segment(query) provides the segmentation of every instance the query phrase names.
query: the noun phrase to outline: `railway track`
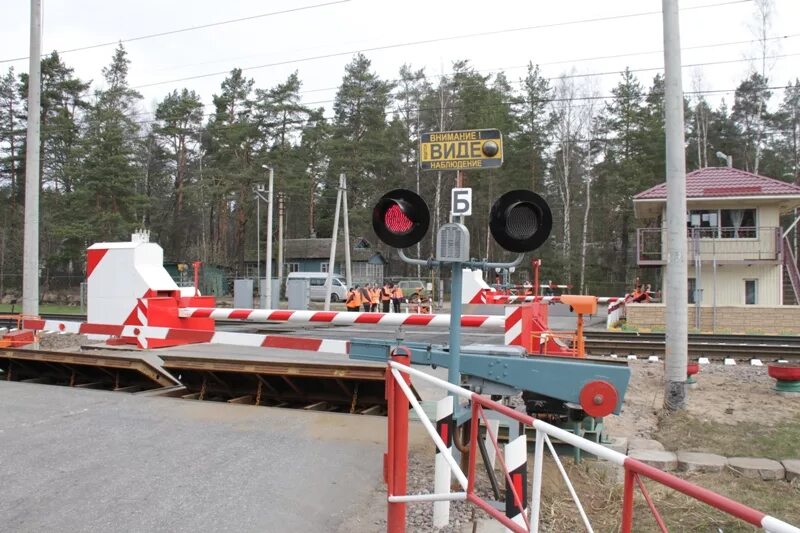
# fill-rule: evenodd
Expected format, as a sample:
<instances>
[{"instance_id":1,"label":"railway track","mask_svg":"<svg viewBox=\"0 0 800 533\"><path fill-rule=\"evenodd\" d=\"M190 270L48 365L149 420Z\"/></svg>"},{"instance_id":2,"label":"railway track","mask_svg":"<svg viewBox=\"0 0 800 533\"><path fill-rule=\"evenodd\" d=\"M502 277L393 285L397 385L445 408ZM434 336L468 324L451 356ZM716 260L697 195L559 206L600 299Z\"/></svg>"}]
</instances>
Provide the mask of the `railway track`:
<instances>
[{"instance_id":1,"label":"railway track","mask_svg":"<svg viewBox=\"0 0 800 533\"><path fill-rule=\"evenodd\" d=\"M796 361L800 360L800 336L754 335L709 334L689 334L688 355L693 358L706 357L710 359L720 360L725 358L744 359L758 358L764 360L785 360ZM630 355L645 356L663 356L665 352L665 335L661 333L636 333L601 331L587 331L586 336L586 350L588 355L601 355L616 354L622 356ZM42 317L50 320L85 321L86 315L70 314L47 314ZM9 320L0 321L0 326L13 327ZM323 337L325 332L320 328L312 333ZM229 324L241 324L240 321L220 321ZM337 332L338 327L330 327L330 333ZM370 336L360 331L358 336ZM376 334L384 335L386 333L376 331ZM304 334L312 334L308 330Z\"/></svg>"},{"instance_id":2,"label":"railway track","mask_svg":"<svg viewBox=\"0 0 800 533\"><path fill-rule=\"evenodd\" d=\"M689 334L688 355L693 358L706 357L710 359L720 360L726 358L740 359L784 360L795 361L800 360L800 336L738 335ZM588 354L597 355L610 354L648 356L665 356L665 335L657 333L643 333L645 334L592 331L586 333L586 350Z\"/></svg>"}]
</instances>

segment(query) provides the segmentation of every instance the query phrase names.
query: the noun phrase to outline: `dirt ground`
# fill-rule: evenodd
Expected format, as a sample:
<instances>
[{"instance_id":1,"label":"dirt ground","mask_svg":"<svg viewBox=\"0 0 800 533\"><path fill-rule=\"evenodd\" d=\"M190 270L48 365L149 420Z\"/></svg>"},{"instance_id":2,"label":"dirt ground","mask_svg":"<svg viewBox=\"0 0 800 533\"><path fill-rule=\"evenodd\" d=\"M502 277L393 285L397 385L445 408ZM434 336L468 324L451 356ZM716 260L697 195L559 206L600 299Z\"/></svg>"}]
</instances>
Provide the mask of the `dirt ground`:
<instances>
[{"instance_id":1,"label":"dirt ground","mask_svg":"<svg viewBox=\"0 0 800 533\"><path fill-rule=\"evenodd\" d=\"M772 389L775 381L767 375L767 366L757 367L746 365L726 366L719 364L701 365L701 371L696 377L698 384L688 390L687 413L702 422L710 422L729 425L752 424L769 427L773 427L800 415L800 397L791 398L777 394ZM662 412L664 393L664 362L630 361L632 376L625 398L621 416L606 418L607 431L613 436L632 437L652 437L657 430Z\"/></svg>"}]
</instances>

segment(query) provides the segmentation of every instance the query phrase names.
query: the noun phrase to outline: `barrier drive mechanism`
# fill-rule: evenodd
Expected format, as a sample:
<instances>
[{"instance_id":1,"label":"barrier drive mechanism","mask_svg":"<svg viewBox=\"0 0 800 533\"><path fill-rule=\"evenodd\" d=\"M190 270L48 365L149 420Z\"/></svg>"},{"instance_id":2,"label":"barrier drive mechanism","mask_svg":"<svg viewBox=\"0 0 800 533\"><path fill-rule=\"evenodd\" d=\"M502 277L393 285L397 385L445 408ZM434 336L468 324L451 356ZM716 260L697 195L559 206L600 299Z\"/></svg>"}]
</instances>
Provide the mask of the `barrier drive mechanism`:
<instances>
[{"instance_id":1,"label":"barrier drive mechanism","mask_svg":"<svg viewBox=\"0 0 800 533\"><path fill-rule=\"evenodd\" d=\"M384 469L387 486L387 532L394 533L406 532L406 504L413 503L465 500L478 507L512 532L539 532L544 451L547 447L565 483L587 531L593 531L587 515L554 448L552 438L564 442L623 468L625 472L620 531L626 533L633 531L633 503L636 486L640 490L660 530L668 530L641 478L646 478L684 494L765 531L776 533L800 533L800 529L783 521L610 449L522 413L463 388L409 367L411 350L401 346L393 351L386 373L388 412L388 446ZM504 512L476 493L476 453L469 453L467 474L463 472L454 458L448 440L450 428L445 422L434 426L412 392L411 377L439 386L455 399L466 401L471 413L469 450L478 450L479 427L483 426L493 448L489 454L498 454L506 489ZM427 494L407 494L409 406L413 408L437 448L437 462L445 463L461 488L460 492L451 492L440 483L437 475L436 492ZM488 410L535 430L536 438L532 475L529 480L525 438L524 434L508 443L501 455L496 428L487 417Z\"/></svg>"}]
</instances>

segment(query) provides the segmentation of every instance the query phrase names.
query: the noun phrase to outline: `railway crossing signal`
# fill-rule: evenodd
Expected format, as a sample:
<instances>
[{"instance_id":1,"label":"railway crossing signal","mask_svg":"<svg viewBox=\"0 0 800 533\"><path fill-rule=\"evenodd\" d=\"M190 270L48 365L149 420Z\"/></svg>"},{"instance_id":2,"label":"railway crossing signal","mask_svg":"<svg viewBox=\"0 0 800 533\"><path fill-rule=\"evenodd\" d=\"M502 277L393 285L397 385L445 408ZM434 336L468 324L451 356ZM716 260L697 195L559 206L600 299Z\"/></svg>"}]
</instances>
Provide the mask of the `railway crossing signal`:
<instances>
[{"instance_id":1,"label":"railway crossing signal","mask_svg":"<svg viewBox=\"0 0 800 533\"><path fill-rule=\"evenodd\" d=\"M539 195L529 190L520 189L510 191L502 195L494 204L490 213L490 232L498 244L506 250L519 253L529 252L537 249L547 240L552 228L552 216L548 203Z\"/></svg>"},{"instance_id":2,"label":"railway crossing signal","mask_svg":"<svg viewBox=\"0 0 800 533\"><path fill-rule=\"evenodd\" d=\"M506 250L519 253L529 252L537 249L547 240L552 228L552 214L546 201L540 195L528 190L518 189L507 192L497 199L492 207L490 215L490 231L496 242ZM392 247L402 249L413 246L423 239L430 225L430 213L426 203L420 196L410 190L396 189L383 195L373 209L372 218L373 229L380 240ZM468 246L468 237L459 240ZM462 249L460 255L468 255L468 250Z\"/></svg>"},{"instance_id":3,"label":"railway crossing signal","mask_svg":"<svg viewBox=\"0 0 800 533\"><path fill-rule=\"evenodd\" d=\"M392 247L401 249L410 247L422 240L427 232L430 222L430 214L426 203L420 196L411 191L403 189L395 189L383 195L373 209L372 218L373 229L380 240Z\"/></svg>"}]
</instances>

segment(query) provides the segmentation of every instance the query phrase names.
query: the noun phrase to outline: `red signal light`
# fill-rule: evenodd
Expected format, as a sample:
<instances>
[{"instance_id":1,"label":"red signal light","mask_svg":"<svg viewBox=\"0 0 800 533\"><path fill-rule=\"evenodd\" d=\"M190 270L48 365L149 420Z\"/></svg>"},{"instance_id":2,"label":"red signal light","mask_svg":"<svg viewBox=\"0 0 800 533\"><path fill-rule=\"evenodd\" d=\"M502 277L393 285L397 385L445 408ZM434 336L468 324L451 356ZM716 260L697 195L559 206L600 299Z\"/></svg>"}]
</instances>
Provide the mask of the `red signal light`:
<instances>
[{"instance_id":1,"label":"red signal light","mask_svg":"<svg viewBox=\"0 0 800 533\"><path fill-rule=\"evenodd\" d=\"M422 198L414 192L403 189L395 189L382 196L374 207L372 217L373 229L380 240L389 245L396 248L406 248L412 246L422 240L426 233L430 222L430 214L427 206Z\"/></svg>"},{"instance_id":2,"label":"red signal light","mask_svg":"<svg viewBox=\"0 0 800 533\"><path fill-rule=\"evenodd\" d=\"M413 226L413 222L408 218L398 204L393 204L386 212L384 218L384 222L387 229L394 234L404 234L409 232Z\"/></svg>"}]
</instances>

